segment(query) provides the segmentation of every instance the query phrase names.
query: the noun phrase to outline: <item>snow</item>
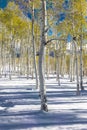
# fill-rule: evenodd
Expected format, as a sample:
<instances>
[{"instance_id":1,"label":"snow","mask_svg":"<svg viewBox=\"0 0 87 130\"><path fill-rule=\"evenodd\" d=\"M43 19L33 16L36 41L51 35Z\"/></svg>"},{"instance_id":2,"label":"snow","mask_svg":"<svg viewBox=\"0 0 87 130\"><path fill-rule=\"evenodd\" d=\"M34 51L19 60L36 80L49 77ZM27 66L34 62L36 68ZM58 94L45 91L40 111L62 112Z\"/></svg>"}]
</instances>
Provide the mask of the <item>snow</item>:
<instances>
[{"instance_id":1,"label":"snow","mask_svg":"<svg viewBox=\"0 0 87 130\"><path fill-rule=\"evenodd\" d=\"M81 92L80 96L76 96L76 81L70 82L68 78L66 76L63 80L63 78L61 78L61 86L58 86L58 83L55 78L50 78L48 81L46 78L47 94L47 100L49 112L42 112L40 109L40 101L39 94L38 90L35 89L35 79L28 79L28 81L25 77L23 78L18 78L14 77L11 81L7 78L0 78L0 130L87 130L87 86L86 79L84 79L84 83L85 89L83 92Z\"/></svg>"}]
</instances>

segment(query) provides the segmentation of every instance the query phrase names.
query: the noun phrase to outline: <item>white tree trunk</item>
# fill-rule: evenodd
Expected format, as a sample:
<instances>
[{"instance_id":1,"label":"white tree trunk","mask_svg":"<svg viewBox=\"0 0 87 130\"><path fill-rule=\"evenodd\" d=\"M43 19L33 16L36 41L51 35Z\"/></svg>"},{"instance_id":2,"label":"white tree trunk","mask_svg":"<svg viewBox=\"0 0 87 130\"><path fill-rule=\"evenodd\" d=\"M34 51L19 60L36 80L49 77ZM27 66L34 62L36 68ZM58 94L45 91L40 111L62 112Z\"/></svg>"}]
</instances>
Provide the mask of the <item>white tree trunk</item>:
<instances>
[{"instance_id":1,"label":"white tree trunk","mask_svg":"<svg viewBox=\"0 0 87 130\"><path fill-rule=\"evenodd\" d=\"M59 57L57 55L56 60L56 68L57 78L58 84L60 87L60 83L59 70Z\"/></svg>"},{"instance_id":2,"label":"white tree trunk","mask_svg":"<svg viewBox=\"0 0 87 130\"><path fill-rule=\"evenodd\" d=\"M69 49L71 49L70 60L70 82L72 82L73 78L72 80L73 76L72 77L73 72L73 46L71 44L71 48Z\"/></svg>"},{"instance_id":3,"label":"white tree trunk","mask_svg":"<svg viewBox=\"0 0 87 130\"><path fill-rule=\"evenodd\" d=\"M27 46L27 79L29 79L29 48Z\"/></svg>"},{"instance_id":4,"label":"white tree trunk","mask_svg":"<svg viewBox=\"0 0 87 130\"><path fill-rule=\"evenodd\" d=\"M11 54L9 52L9 79L11 80L12 79L11 76Z\"/></svg>"},{"instance_id":5,"label":"white tree trunk","mask_svg":"<svg viewBox=\"0 0 87 130\"><path fill-rule=\"evenodd\" d=\"M60 70L59 63L59 57L57 53L56 55L56 71L58 84L60 87L60 80L59 73L60 75L59 68ZM58 42L57 40L56 47L57 52L58 50Z\"/></svg>"},{"instance_id":6,"label":"white tree trunk","mask_svg":"<svg viewBox=\"0 0 87 130\"><path fill-rule=\"evenodd\" d=\"M45 40L45 1L43 0L41 0L41 10L42 8L41 13L41 42L39 56L39 74L40 88L41 103L41 110L45 111L49 111L48 110L46 102L46 97L45 86L44 71L44 65L43 67L44 63L44 52L45 46L44 46L46 41Z\"/></svg>"},{"instance_id":7,"label":"white tree trunk","mask_svg":"<svg viewBox=\"0 0 87 130\"><path fill-rule=\"evenodd\" d=\"M49 51L49 47L47 50L47 57L48 55L47 62L47 79L49 79L49 72L50 62Z\"/></svg>"},{"instance_id":8,"label":"white tree trunk","mask_svg":"<svg viewBox=\"0 0 87 130\"><path fill-rule=\"evenodd\" d=\"M38 81L37 66L36 65L36 49L35 44L34 31L34 6L33 4L32 11L32 41L33 49L33 53L34 65L35 72L36 84L36 89L38 89L39 88Z\"/></svg>"},{"instance_id":9,"label":"white tree trunk","mask_svg":"<svg viewBox=\"0 0 87 130\"><path fill-rule=\"evenodd\" d=\"M73 45L74 43L75 52L75 56L76 68L76 76L77 86L77 90L76 94L79 95L80 95L79 86L79 79L78 68L78 64L77 51L77 44L74 40Z\"/></svg>"},{"instance_id":10,"label":"white tree trunk","mask_svg":"<svg viewBox=\"0 0 87 130\"><path fill-rule=\"evenodd\" d=\"M82 61L83 63L82 58L82 35L81 35L80 48L80 86L81 90L84 90L83 83L83 65Z\"/></svg>"}]
</instances>

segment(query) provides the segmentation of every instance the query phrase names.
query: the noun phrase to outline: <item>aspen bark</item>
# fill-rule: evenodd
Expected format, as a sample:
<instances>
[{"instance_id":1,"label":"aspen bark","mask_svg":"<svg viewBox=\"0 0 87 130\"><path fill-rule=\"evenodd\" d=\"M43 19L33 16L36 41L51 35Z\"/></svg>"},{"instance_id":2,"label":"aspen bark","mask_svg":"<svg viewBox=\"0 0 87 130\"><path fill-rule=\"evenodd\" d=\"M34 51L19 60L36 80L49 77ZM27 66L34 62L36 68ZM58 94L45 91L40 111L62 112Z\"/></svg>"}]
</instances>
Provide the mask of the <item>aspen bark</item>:
<instances>
[{"instance_id":1,"label":"aspen bark","mask_svg":"<svg viewBox=\"0 0 87 130\"><path fill-rule=\"evenodd\" d=\"M35 72L36 84L36 89L38 89L39 88L38 81L37 66L36 65L36 50L35 43L34 30L34 5L33 3L32 12L32 39L33 49L33 53L34 65Z\"/></svg>"},{"instance_id":2,"label":"aspen bark","mask_svg":"<svg viewBox=\"0 0 87 130\"><path fill-rule=\"evenodd\" d=\"M73 42L75 50L75 57L76 69L76 76L77 86L77 90L76 94L79 95L80 95L79 86L79 79L78 68L78 64L77 51L77 44L74 40Z\"/></svg>"},{"instance_id":3,"label":"aspen bark","mask_svg":"<svg viewBox=\"0 0 87 130\"><path fill-rule=\"evenodd\" d=\"M40 88L41 103L41 110L45 111L49 111L48 110L46 102L46 97L45 84L44 69L44 52L45 46L44 46L46 41L45 40L45 1L43 0L41 0L41 10L42 8L41 13L41 42L39 56L39 74Z\"/></svg>"}]
</instances>

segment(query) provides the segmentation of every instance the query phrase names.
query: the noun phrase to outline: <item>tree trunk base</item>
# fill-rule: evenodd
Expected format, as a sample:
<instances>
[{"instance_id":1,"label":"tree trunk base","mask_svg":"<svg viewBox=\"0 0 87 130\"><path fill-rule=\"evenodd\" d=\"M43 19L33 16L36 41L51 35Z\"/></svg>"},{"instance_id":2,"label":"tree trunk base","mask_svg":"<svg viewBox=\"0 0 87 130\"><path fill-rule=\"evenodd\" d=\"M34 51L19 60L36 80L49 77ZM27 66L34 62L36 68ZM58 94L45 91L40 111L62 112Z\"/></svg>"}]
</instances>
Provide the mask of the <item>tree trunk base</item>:
<instances>
[{"instance_id":1,"label":"tree trunk base","mask_svg":"<svg viewBox=\"0 0 87 130\"><path fill-rule=\"evenodd\" d=\"M85 90L84 89L83 85L82 87L81 85L81 91Z\"/></svg>"},{"instance_id":2,"label":"tree trunk base","mask_svg":"<svg viewBox=\"0 0 87 130\"><path fill-rule=\"evenodd\" d=\"M41 110L47 112L48 112L48 108L46 103L45 103L41 105Z\"/></svg>"},{"instance_id":3,"label":"tree trunk base","mask_svg":"<svg viewBox=\"0 0 87 130\"><path fill-rule=\"evenodd\" d=\"M77 90L76 95L79 96L80 95L79 86L79 82L77 85Z\"/></svg>"},{"instance_id":4,"label":"tree trunk base","mask_svg":"<svg viewBox=\"0 0 87 130\"><path fill-rule=\"evenodd\" d=\"M44 111L48 112L47 99L45 94L44 96L43 103L41 103L41 110ZM41 99L41 94L39 92L39 96Z\"/></svg>"},{"instance_id":5,"label":"tree trunk base","mask_svg":"<svg viewBox=\"0 0 87 130\"><path fill-rule=\"evenodd\" d=\"M80 94L79 90L78 92L77 90L76 95L79 96Z\"/></svg>"},{"instance_id":6,"label":"tree trunk base","mask_svg":"<svg viewBox=\"0 0 87 130\"><path fill-rule=\"evenodd\" d=\"M81 91L85 90L84 89L83 85L83 81L81 81L80 84Z\"/></svg>"}]
</instances>

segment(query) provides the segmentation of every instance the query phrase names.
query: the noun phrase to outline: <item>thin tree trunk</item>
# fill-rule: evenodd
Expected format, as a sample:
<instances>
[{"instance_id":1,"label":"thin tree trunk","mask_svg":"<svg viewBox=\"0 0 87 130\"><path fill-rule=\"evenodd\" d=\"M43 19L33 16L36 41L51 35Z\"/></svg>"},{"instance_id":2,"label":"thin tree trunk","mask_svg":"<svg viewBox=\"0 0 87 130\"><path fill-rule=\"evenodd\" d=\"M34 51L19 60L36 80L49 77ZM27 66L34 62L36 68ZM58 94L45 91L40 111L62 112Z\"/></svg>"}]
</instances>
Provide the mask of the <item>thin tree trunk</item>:
<instances>
[{"instance_id":1,"label":"thin tree trunk","mask_svg":"<svg viewBox=\"0 0 87 130\"><path fill-rule=\"evenodd\" d=\"M83 65L82 61L83 63L82 52L82 35L81 35L80 48L80 86L81 90L84 90L83 83Z\"/></svg>"},{"instance_id":2,"label":"thin tree trunk","mask_svg":"<svg viewBox=\"0 0 87 130\"><path fill-rule=\"evenodd\" d=\"M59 71L59 57L57 56L56 66L57 76L58 85L60 86L60 82Z\"/></svg>"},{"instance_id":3,"label":"thin tree trunk","mask_svg":"<svg viewBox=\"0 0 87 130\"><path fill-rule=\"evenodd\" d=\"M77 51L77 44L74 40L73 42L75 50L75 56L76 68L76 76L77 86L77 90L76 94L79 95L80 95L79 86L79 79L78 68L78 64Z\"/></svg>"},{"instance_id":4,"label":"thin tree trunk","mask_svg":"<svg viewBox=\"0 0 87 130\"><path fill-rule=\"evenodd\" d=\"M73 46L71 44L71 48L70 52L71 50L70 59L70 82L72 82L73 78L72 80L72 75L73 63Z\"/></svg>"},{"instance_id":5,"label":"thin tree trunk","mask_svg":"<svg viewBox=\"0 0 87 130\"><path fill-rule=\"evenodd\" d=\"M49 79L49 72L50 62L49 51L49 47L47 50L47 57L48 55L47 62L47 79Z\"/></svg>"},{"instance_id":6,"label":"thin tree trunk","mask_svg":"<svg viewBox=\"0 0 87 130\"><path fill-rule=\"evenodd\" d=\"M27 79L29 79L29 48L27 48Z\"/></svg>"},{"instance_id":7,"label":"thin tree trunk","mask_svg":"<svg viewBox=\"0 0 87 130\"><path fill-rule=\"evenodd\" d=\"M38 81L37 66L36 65L36 52L35 43L34 30L34 5L33 3L32 14L32 39L33 49L33 53L34 65L35 72L36 84L36 89L38 89L39 88Z\"/></svg>"},{"instance_id":8,"label":"thin tree trunk","mask_svg":"<svg viewBox=\"0 0 87 130\"><path fill-rule=\"evenodd\" d=\"M58 84L60 87L60 83L59 70L59 58L58 54L60 53L56 54L56 71ZM56 47L57 52L58 50L58 42L57 40Z\"/></svg>"},{"instance_id":9,"label":"thin tree trunk","mask_svg":"<svg viewBox=\"0 0 87 130\"><path fill-rule=\"evenodd\" d=\"M66 67L65 64L66 66L65 61L65 55L63 53L62 58L62 64L61 68L62 66L61 70L62 68L61 72L63 73L61 73L63 78L64 78L65 70Z\"/></svg>"},{"instance_id":10,"label":"thin tree trunk","mask_svg":"<svg viewBox=\"0 0 87 130\"><path fill-rule=\"evenodd\" d=\"M12 79L11 76L11 54L9 52L9 79L11 80Z\"/></svg>"},{"instance_id":11,"label":"thin tree trunk","mask_svg":"<svg viewBox=\"0 0 87 130\"><path fill-rule=\"evenodd\" d=\"M83 37L83 30L82 26L83 28L82 23L82 19L83 15L82 12L83 14L82 9L82 4L81 0L80 0L80 4L81 12L80 11L81 15L81 27L80 25L81 29L81 33L80 46L80 86L81 90L84 90L83 83L83 60L82 55L83 57L82 51Z\"/></svg>"},{"instance_id":12,"label":"thin tree trunk","mask_svg":"<svg viewBox=\"0 0 87 130\"><path fill-rule=\"evenodd\" d=\"M74 44L72 42L72 81L74 81Z\"/></svg>"}]
</instances>

